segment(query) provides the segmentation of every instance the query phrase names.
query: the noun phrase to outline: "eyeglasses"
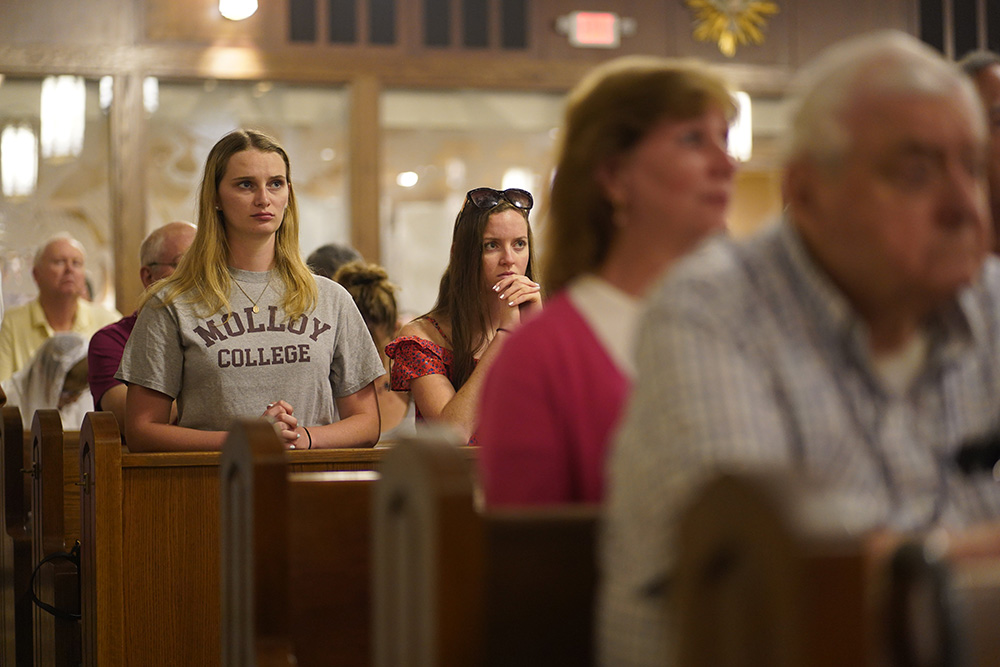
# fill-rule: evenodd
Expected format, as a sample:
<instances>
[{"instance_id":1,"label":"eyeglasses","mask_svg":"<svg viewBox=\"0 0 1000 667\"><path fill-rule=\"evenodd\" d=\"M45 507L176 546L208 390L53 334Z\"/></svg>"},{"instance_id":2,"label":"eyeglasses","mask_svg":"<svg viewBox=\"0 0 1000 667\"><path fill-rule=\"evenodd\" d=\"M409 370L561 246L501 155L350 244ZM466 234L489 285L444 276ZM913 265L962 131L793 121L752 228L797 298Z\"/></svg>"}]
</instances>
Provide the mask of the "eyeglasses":
<instances>
[{"instance_id":1,"label":"eyeglasses","mask_svg":"<svg viewBox=\"0 0 1000 667\"><path fill-rule=\"evenodd\" d=\"M533 205L533 199L531 194L523 189L511 188L501 191L486 187L480 187L467 192L467 199L480 209L490 209L495 207L505 200L517 208L530 212Z\"/></svg>"},{"instance_id":2,"label":"eyeglasses","mask_svg":"<svg viewBox=\"0 0 1000 667\"><path fill-rule=\"evenodd\" d=\"M171 267L176 270L179 264L176 262L163 263L159 262L151 262L144 265L149 268L153 268L159 266Z\"/></svg>"}]
</instances>

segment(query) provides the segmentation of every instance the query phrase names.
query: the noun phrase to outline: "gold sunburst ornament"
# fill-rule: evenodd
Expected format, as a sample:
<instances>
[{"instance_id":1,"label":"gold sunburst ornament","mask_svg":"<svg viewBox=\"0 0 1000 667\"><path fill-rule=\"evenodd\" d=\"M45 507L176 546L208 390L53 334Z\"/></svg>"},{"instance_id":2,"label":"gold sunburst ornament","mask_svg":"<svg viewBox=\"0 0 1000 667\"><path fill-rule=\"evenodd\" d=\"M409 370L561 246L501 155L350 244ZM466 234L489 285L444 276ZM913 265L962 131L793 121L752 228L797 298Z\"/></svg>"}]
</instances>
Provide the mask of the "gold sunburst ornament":
<instances>
[{"instance_id":1,"label":"gold sunburst ornament","mask_svg":"<svg viewBox=\"0 0 1000 667\"><path fill-rule=\"evenodd\" d=\"M737 45L759 44L764 41L763 29L766 24L766 16L778 13L779 9L777 3L763 0L685 0L685 4L695 13L695 26L693 37L700 41L715 41L722 53L728 57L735 55Z\"/></svg>"}]
</instances>

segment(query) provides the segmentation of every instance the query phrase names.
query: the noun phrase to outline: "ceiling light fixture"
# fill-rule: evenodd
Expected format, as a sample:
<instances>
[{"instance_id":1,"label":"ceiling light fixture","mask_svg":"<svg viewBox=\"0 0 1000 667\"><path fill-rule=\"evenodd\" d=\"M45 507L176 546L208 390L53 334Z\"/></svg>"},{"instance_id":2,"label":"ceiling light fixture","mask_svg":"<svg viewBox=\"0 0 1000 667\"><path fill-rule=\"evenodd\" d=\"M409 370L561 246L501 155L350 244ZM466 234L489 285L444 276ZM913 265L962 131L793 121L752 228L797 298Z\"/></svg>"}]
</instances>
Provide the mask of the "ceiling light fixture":
<instances>
[{"instance_id":1,"label":"ceiling light fixture","mask_svg":"<svg viewBox=\"0 0 1000 667\"><path fill-rule=\"evenodd\" d=\"M36 188L38 167L38 149L34 131L28 122L6 126L0 135L0 180L2 180L2 192L5 197L21 197L31 195Z\"/></svg>"},{"instance_id":2,"label":"ceiling light fixture","mask_svg":"<svg viewBox=\"0 0 1000 667\"><path fill-rule=\"evenodd\" d=\"M253 15L258 10L258 4L257 0L219 0L219 10L221 15L225 18L235 21L243 20Z\"/></svg>"},{"instance_id":3,"label":"ceiling light fixture","mask_svg":"<svg viewBox=\"0 0 1000 667\"><path fill-rule=\"evenodd\" d=\"M86 118L86 87L83 77L63 75L46 77L43 81L41 95L40 115L41 127L41 149L43 158L56 160L78 157L82 151Z\"/></svg>"}]
</instances>

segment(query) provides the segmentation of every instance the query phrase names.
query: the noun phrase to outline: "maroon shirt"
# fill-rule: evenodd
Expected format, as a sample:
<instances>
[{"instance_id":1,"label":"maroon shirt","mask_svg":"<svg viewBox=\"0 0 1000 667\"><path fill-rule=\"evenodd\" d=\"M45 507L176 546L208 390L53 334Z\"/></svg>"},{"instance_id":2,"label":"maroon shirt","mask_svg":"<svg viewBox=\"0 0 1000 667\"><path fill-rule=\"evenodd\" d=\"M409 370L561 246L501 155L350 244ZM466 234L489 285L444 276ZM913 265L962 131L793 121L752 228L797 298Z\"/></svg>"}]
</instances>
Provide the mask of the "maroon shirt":
<instances>
[{"instance_id":1,"label":"maroon shirt","mask_svg":"<svg viewBox=\"0 0 1000 667\"><path fill-rule=\"evenodd\" d=\"M136 312L114 323L108 325L99 330L91 337L88 353L88 381L96 410L102 410L101 399L107 390L121 382L114 377L119 367L125 346L137 319Z\"/></svg>"}]
</instances>

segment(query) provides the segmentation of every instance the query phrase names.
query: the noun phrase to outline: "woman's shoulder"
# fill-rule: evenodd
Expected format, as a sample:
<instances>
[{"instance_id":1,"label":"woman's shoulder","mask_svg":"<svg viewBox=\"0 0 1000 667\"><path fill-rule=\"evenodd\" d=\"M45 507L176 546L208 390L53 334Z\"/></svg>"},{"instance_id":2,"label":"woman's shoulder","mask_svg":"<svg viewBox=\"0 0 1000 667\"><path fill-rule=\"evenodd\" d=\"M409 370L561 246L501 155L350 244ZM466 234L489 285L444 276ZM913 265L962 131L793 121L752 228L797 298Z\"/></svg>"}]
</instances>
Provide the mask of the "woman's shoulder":
<instances>
[{"instance_id":1,"label":"woman's shoulder","mask_svg":"<svg viewBox=\"0 0 1000 667\"><path fill-rule=\"evenodd\" d=\"M324 276L312 274L311 276L317 288L318 293L322 296L333 297L339 299L346 297L350 299L350 295L344 287L338 283Z\"/></svg>"},{"instance_id":2,"label":"woman's shoulder","mask_svg":"<svg viewBox=\"0 0 1000 667\"><path fill-rule=\"evenodd\" d=\"M425 340L445 349L450 349L451 345L447 336L450 330L450 323L443 318L427 315L412 320L400 329L397 338L415 338Z\"/></svg>"}]
</instances>

